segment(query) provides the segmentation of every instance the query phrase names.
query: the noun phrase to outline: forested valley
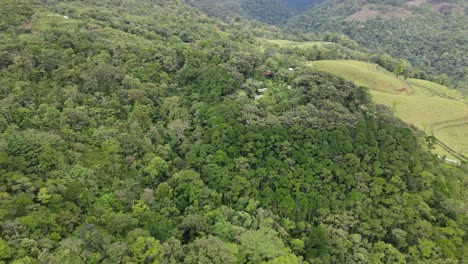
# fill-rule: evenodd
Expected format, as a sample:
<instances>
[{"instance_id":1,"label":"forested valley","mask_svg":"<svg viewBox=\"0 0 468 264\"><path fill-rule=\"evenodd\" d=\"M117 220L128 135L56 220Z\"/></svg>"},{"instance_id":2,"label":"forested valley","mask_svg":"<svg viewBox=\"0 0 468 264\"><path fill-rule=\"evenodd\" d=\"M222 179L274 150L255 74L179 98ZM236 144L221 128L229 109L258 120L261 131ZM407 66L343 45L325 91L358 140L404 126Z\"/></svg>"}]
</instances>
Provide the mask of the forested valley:
<instances>
[{"instance_id":1,"label":"forested valley","mask_svg":"<svg viewBox=\"0 0 468 264\"><path fill-rule=\"evenodd\" d=\"M341 36L337 45L304 49L286 48L261 42L261 38L289 38L293 33L243 17L223 20L210 17L188 1L170 0L48 0L0 0L0 263L269 263L273 264L330 263L462 263L466 260L468 220L466 203L468 164L450 165L430 152L434 138L418 136L414 128L394 117L390 108L374 104L368 89L306 65L310 60L356 58L378 62L391 68L400 63L399 59L384 55L369 54L353 40ZM296 8L306 1L295 1Z\"/></svg>"}]
</instances>

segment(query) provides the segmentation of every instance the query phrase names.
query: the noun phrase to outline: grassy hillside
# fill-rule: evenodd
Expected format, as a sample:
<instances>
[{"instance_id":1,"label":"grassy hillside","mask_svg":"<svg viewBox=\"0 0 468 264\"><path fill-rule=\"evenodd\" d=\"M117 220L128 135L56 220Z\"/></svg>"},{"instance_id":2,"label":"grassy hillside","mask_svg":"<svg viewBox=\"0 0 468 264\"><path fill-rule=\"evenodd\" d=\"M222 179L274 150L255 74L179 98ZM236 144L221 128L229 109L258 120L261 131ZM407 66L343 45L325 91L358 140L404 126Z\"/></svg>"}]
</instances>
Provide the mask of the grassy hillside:
<instances>
[{"instance_id":1,"label":"grassy hillside","mask_svg":"<svg viewBox=\"0 0 468 264\"><path fill-rule=\"evenodd\" d=\"M457 150L458 152L466 157L468 157L467 153L468 149L468 120L463 123L453 124L455 125L439 128L434 131L435 136L444 142L445 142L451 147Z\"/></svg>"},{"instance_id":2,"label":"grassy hillside","mask_svg":"<svg viewBox=\"0 0 468 264\"><path fill-rule=\"evenodd\" d=\"M445 86L438 84L425 80L415 79L411 78L407 80L412 84L413 91L426 95L433 96L438 96L443 97L448 99L459 100L465 100L464 96L460 91L453 89L451 89Z\"/></svg>"},{"instance_id":3,"label":"grassy hillside","mask_svg":"<svg viewBox=\"0 0 468 264\"><path fill-rule=\"evenodd\" d=\"M425 130L432 124L437 122L462 118L468 114L468 107L461 102L451 101L447 99L438 97L417 95L399 95L376 91L370 91L376 103L383 104L393 108L396 115L406 122L414 125L420 129Z\"/></svg>"},{"instance_id":4,"label":"grassy hillside","mask_svg":"<svg viewBox=\"0 0 468 264\"><path fill-rule=\"evenodd\" d=\"M395 94L401 91L407 92L410 88L404 81L396 77L378 65L366 62L350 60L325 60L319 61L310 62L311 65L318 69L332 73L343 77L353 82L358 85L367 87L372 90Z\"/></svg>"},{"instance_id":5,"label":"grassy hillside","mask_svg":"<svg viewBox=\"0 0 468 264\"><path fill-rule=\"evenodd\" d=\"M468 37L468 17L466 13L467 1L410 1L414 4L408 4L404 1L388 1L380 0L368 1L350 0L340 1L328 0L299 16L291 19L287 28L289 32L310 33L316 33L323 34L329 32L346 34L360 44L375 51L388 53L395 57L406 59L414 66L432 75L446 74L457 82L466 84L468 68L467 45Z\"/></svg>"},{"instance_id":6,"label":"grassy hillside","mask_svg":"<svg viewBox=\"0 0 468 264\"><path fill-rule=\"evenodd\" d=\"M433 130L436 137L454 149L459 155L467 148L464 142L468 142L468 129L464 126L454 126L451 120L458 121L454 124L459 124L458 120L468 116L468 106L461 101L463 97L460 92L425 80L413 79L404 80L403 78L398 78L393 74L374 64L366 62L347 60L327 60L310 62L309 64L316 68L341 76L360 86L365 86L369 88L376 103L385 105L391 108L395 111L395 115L404 121L415 126L431 135ZM447 155L446 151L440 148L435 150L441 155Z\"/></svg>"}]
</instances>

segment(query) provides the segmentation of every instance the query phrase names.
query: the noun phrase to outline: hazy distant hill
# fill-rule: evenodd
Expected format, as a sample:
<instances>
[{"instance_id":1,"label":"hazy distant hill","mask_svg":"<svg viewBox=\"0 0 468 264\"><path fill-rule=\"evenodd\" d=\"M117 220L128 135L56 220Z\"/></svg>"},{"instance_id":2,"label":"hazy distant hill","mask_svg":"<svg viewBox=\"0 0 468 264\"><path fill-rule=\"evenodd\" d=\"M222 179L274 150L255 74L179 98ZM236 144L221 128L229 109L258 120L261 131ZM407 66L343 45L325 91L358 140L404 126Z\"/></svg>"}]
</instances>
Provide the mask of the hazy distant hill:
<instances>
[{"instance_id":1,"label":"hazy distant hill","mask_svg":"<svg viewBox=\"0 0 468 264\"><path fill-rule=\"evenodd\" d=\"M363 45L374 50L388 53L408 60L414 65L428 73L438 75L444 73L457 82L467 82L467 71L468 59L467 55L468 31L468 19L466 15L466 2L461 1L429 0L396 1L376 0L369 1L351 0L339 1L327 0L321 4L290 20L288 30L296 30L300 32L313 32L317 33L332 32L344 33Z\"/></svg>"},{"instance_id":2,"label":"hazy distant hill","mask_svg":"<svg viewBox=\"0 0 468 264\"><path fill-rule=\"evenodd\" d=\"M209 15L223 19L230 17L241 17L259 20L259 21L277 25L284 23L289 18L301 13L309 7L321 2L322 0L254 0L188 0L187 2L194 6L196 6Z\"/></svg>"}]
</instances>

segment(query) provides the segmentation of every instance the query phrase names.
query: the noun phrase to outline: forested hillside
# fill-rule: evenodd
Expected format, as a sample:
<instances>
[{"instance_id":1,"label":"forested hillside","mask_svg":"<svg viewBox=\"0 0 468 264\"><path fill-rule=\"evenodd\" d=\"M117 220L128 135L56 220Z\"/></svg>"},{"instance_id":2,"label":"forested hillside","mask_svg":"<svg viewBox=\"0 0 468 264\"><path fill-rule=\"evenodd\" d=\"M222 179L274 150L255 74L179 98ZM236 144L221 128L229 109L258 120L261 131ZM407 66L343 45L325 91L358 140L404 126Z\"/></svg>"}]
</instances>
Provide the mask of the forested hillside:
<instances>
[{"instance_id":1,"label":"forested hillside","mask_svg":"<svg viewBox=\"0 0 468 264\"><path fill-rule=\"evenodd\" d=\"M330 0L325 2L290 20L287 27L290 31L323 33L330 32L340 32L345 34L371 50L388 53L393 56L408 60L414 66L432 75L438 75L445 74L453 80L453 84L466 91L468 82L468 52L466 43L468 43L468 17L466 13L466 1L435 1L429 0L395 1L374 0L370 1L354 0L338 1Z\"/></svg>"},{"instance_id":2,"label":"forested hillside","mask_svg":"<svg viewBox=\"0 0 468 264\"><path fill-rule=\"evenodd\" d=\"M248 22L229 25L210 18L190 5L178 0L37 1L33 0L0 0L0 187L0 263L342 263L462 263L467 240L466 181L468 165L449 166L427 150L434 146L432 139L420 140L409 127L394 117L390 109L374 105L367 89L330 74L309 67L306 62L312 58L364 56L344 48L315 46L302 50L259 42L258 36L264 29Z\"/></svg>"},{"instance_id":3,"label":"forested hillside","mask_svg":"<svg viewBox=\"0 0 468 264\"><path fill-rule=\"evenodd\" d=\"M308 8L321 2L323 0L239 0L187 0L186 2L196 7L211 16L226 20L240 17L252 19L275 25L280 25L285 23L287 19L303 12Z\"/></svg>"}]
</instances>

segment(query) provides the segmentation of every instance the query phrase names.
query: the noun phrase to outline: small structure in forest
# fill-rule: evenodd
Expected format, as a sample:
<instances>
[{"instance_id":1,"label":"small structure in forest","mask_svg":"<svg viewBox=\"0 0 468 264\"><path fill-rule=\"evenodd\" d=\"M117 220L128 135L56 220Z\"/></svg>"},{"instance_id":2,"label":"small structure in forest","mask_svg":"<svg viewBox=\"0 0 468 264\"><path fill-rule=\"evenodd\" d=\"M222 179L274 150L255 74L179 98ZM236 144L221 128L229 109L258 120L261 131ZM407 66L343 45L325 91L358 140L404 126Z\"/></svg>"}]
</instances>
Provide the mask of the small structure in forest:
<instances>
[{"instance_id":1,"label":"small structure in forest","mask_svg":"<svg viewBox=\"0 0 468 264\"><path fill-rule=\"evenodd\" d=\"M265 76L271 78L272 78L276 75L275 74L273 71L269 70L268 69L265 73Z\"/></svg>"}]
</instances>

